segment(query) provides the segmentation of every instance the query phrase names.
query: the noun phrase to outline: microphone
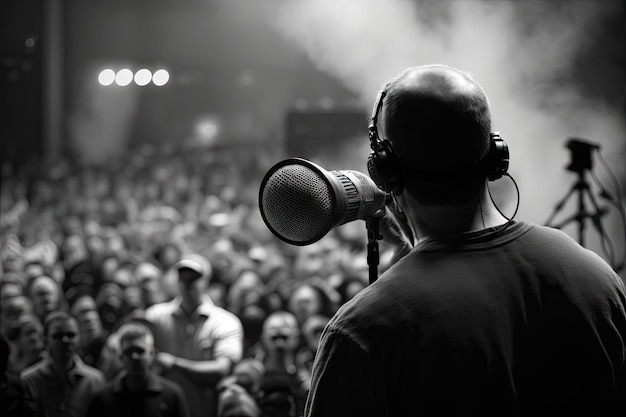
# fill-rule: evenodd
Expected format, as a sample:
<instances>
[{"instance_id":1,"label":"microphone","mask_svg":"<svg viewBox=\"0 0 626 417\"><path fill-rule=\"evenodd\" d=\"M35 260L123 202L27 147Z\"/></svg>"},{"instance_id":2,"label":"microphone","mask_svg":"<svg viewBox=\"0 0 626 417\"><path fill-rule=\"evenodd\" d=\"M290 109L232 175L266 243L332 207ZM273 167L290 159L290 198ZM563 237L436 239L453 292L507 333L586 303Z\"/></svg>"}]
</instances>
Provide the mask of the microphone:
<instances>
[{"instance_id":1,"label":"microphone","mask_svg":"<svg viewBox=\"0 0 626 417\"><path fill-rule=\"evenodd\" d=\"M303 246L313 243L321 239L333 228L358 219L366 219L385 206L388 196L384 191L378 188L371 178L359 171L349 170L328 171L314 163L302 158L291 158L279 162L270 169L262 180L259 193L259 206L263 220L272 233L280 239L292 245Z\"/></svg>"}]
</instances>

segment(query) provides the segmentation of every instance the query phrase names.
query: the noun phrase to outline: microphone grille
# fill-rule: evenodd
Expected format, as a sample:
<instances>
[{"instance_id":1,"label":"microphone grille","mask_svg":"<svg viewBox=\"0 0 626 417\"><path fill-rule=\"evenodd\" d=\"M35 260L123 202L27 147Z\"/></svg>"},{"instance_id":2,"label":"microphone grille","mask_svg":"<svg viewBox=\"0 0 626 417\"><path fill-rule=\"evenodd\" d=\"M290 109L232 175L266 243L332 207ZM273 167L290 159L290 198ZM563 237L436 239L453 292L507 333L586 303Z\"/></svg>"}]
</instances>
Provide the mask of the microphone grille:
<instances>
[{"instance_id":1,"label":"microphone grille","mask_svg":"<svg viewBox=\"0 0 626 417\"><path fill-rule=\"evenodd\" d=\"M312 243L320 239L334 226L335 196L328 180L323 174L312 166L304 165L290 160L276 166L266 174L260 189L259 204L263 219L270 230L278 237L288 243L296 245L304 245Z\"/></svg>"}]
</instances>

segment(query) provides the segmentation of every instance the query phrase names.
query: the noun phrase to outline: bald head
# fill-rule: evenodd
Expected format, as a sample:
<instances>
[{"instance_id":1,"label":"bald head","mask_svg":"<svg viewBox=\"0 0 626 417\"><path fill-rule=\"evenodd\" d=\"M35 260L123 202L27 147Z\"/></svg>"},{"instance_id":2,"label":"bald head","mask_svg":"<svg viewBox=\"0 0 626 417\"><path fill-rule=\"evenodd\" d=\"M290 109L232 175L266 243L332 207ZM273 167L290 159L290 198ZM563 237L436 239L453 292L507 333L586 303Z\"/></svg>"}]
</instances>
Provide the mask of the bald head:
<instances>
[{"instance_id":1,"label":"bald head","mask_svg":"<svg viewBox=\"0 0 626 417\"><path fill-rule=\"evenodd\" d=\"M423 188L433 188L432 182L436 183L435 188L441 183L448 185L462 182L461 188L468 195L455 194L462 199L476 192L476 187L468 188L467 181L473 176L474 185L479 186L484 176L475 167L488 152L490 140L491 118L488 99L481 87L475 82L469 74L451 67L440 65L409 67L388 84L381 117L383 138L388 139L392 144L399 163L400 174L409 189L413 188L410 181L420 180L428 185L419 185L421 195L429 199Z\"/></svg>"},{"instance_id":2,"label":"bald head","mask_svg":"<svg viewBox=\"0 0 626 417\"><path fill-rule=\"evenodd\" d=\"M466 73L453 68L439 65L410 67L389 83L387 95L383 108L384 136L391 141L407 176L417 175L416 169L423 171L448 171L452 169L469 167L479 161L487 152L491 127L491 119L488 100L482 88Z\"/></svg>"}]
</instances>

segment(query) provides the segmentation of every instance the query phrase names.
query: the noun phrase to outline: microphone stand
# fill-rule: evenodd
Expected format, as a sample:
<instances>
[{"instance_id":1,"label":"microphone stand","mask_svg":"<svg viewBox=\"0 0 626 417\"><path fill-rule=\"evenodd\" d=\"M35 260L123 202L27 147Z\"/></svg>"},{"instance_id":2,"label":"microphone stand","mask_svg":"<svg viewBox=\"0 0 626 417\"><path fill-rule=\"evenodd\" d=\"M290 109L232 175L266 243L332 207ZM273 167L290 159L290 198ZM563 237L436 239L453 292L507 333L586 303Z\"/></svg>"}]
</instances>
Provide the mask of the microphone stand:
<instances>
[{"instance_id":1,"label":"microphone stand","mask_svg":"<svg viewBox=\"0 0 626 417\"><path fill-rule=\"evenodd\" d=\"M370 285L376 281L378 277L378 268L380 255L379 250L378 240L381 240L383 236L379 232L380 217L376 216L371 216L365 219L368 237L367 252L367 260L369 272L369 283Z\"/></svg>"}]
</instances>

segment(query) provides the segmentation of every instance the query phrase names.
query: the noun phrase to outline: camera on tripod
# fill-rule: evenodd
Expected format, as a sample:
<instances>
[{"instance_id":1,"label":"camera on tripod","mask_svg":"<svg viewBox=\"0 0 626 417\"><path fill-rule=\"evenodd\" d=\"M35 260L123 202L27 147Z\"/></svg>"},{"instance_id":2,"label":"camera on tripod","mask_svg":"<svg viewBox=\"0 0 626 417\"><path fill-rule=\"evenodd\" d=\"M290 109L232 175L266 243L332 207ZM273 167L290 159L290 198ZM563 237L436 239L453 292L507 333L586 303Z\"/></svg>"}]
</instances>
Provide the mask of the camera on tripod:
<instances>
[{"instance_id":1,"label":"camera on tripod","mask_svg":"<svg viewBox=\"0 0 626 417\"><path fill-rule=\"evenodd\" d=\"M592 151L600 149L599 145L590 143L578 138L572 138L567 142L566 146L570 151L571 160L569 165L567 166L567 170L581 174L586 170L592 170Z\"/></svg>"},{"instance_id":2,"label":"camera on tripod","mask_svg":"<svg viewBox=\"0 0 626 417\"><path fill-rule=\"evenodd\" d=\"M584 246L585 235L584 237L585 220L589 219L592 223L599 231L602 236L604 236L604 231L601 222L601 218L607 211L603 208L599 207L584 174L592 170L592 151L600 149L600 146L583 140L578 138L570 138L565 146L571 151L571 160L566 169L578 174L578 179L563 198L557 203L553 212L546 223L547 226L554 227L559 229L571 222L578 222L578 240L580 244ZM551 224L557 214L563 207L569 198L577 193L578 201L578 211L574 214L558 224ZM593 213L587 210L586 199L590 201L594 210Z\"/></svg>"},{"instance_id":3,"label":"camera on tripod","mask_svg":"<svg viewBox=\"0 0 626 417\"><path fill-rule=\"evenodd\" d=\"M602 247L612 268L616 271L620 271L625 266L626 256L626 250L621 261L616 262L613 244L608 236L602 223L602 217L608 214L608 208L600 207L584 174L589 174L596 179L596 183L601 189L600 196L610 201L617 207L622 219L622 225L626 225L626 217L619 192L619 185L617 186L619 198L615 199L611 197L593 173L593 151L597 151L601 162L600 145L578 138L569 138L566 145L570 152L571 159L569 165L565 166L567 170L578 174L578 178L563 198L559 200L545 225L559 229L574 221L578 224L578 241L583 247L585 243L585 229L587 220L595 228L599 235ZM575 195L577 196L578 208L576 212L560 222L552 223L556 216L562 210L569 198ZM591 211L587 206L587 202L591 203ZM626 238L626 226L623 231Z\"/></svg>"}]
</instances>

